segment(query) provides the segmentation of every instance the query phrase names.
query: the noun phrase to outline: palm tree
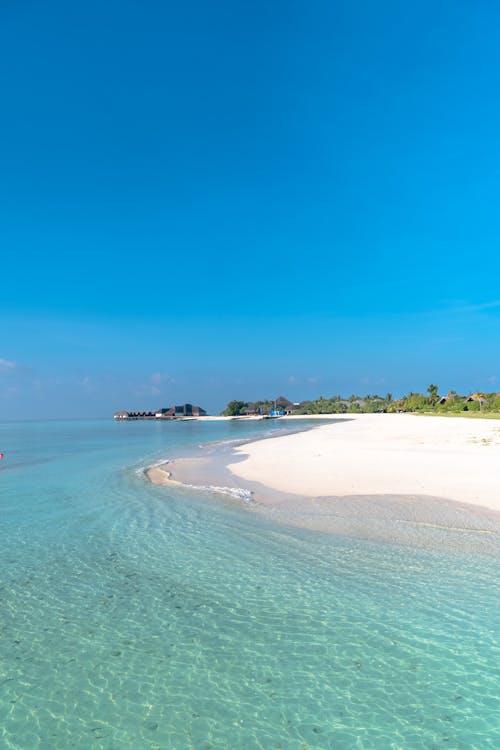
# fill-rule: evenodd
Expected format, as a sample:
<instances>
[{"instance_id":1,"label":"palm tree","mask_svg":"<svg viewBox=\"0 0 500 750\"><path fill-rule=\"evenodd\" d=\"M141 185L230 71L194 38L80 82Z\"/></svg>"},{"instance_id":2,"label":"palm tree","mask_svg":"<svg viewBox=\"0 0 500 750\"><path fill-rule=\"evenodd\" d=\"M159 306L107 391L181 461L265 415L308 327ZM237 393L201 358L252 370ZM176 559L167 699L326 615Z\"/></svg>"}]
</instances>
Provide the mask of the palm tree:
<instances>
[{"instance_id":1,"label":"palm tree","mask_svg":"<svg viewBox=\"0 0 500 750\"><path fill-rule=\"evenodd\" d=\"M431 404L435 404L437 401L439 397L438 390L438 386L431 383L427 389L428 394L429 392L429 399L431 403Z\"/></svg>"}]
</instances>

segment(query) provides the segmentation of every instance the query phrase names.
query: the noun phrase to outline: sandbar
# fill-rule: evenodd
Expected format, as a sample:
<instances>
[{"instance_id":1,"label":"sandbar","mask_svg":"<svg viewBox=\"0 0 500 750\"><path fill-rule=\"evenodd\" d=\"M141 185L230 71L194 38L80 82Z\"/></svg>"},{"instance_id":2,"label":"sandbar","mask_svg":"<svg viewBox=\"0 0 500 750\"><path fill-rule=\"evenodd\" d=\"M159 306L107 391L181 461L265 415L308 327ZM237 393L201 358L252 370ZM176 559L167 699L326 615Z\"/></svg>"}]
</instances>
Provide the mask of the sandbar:
<instances>
[{"instance_id":1,"label":"sandbar","mask_svg":"<svg viewBox=\"0 0 500 750\"><path fill-rule=\"evenodd\" d=\"M247 500L246 507L278 523L305 529L442 549L444 545L466 552L475 549L498 555L500 540L500 420L452 418L403 414L364 414L344 416L305 430L242 443L221 454L178 459L148 470L147 475L152 483L205 488ZM296 427L291 417L290 428Z\"/></svg>"},{"instance_id":2,"label":"sandbar","mask_svg":"<svg viewBox=\"0 0 500 750\"><path fill-rule=\"evenodd\" d=\"M481 506L500 513L500 420L453 418L404 414L364 414L349 416L336 423L322 425L312 430L249 443L235 448L235 453L241 460L229 464L230 471L242 479L259 482L275 490L309 497L331 495L429 495Z\"/></svg>"}]
</instances>

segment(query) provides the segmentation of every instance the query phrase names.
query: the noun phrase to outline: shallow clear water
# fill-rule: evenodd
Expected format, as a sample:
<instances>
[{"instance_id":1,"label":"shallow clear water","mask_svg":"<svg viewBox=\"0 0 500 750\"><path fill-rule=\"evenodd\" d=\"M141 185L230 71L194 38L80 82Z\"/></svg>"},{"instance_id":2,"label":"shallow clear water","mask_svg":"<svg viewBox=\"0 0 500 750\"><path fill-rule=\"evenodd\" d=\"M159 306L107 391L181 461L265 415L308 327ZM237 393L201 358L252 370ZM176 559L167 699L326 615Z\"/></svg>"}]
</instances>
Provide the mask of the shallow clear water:
<instances>
[{"instance_id":1,"label":"shallow clear water","mask_svg":"<svg viewBox=\"0 0 500 750\"><path fill-rule=\"evenodd\" d=\"M0 424L0 448L6 455L0 465L0 747L53 750L68 748L108 750L242 748L246 749L367 748L499 748L498 698L500 685L498 561L490 556L413 549L274 526L233 501L213 495L148 485L139 468L207 441L235 439L285 427L285 423L128 423L98 422Z\"/></svg>"}]
</instances>

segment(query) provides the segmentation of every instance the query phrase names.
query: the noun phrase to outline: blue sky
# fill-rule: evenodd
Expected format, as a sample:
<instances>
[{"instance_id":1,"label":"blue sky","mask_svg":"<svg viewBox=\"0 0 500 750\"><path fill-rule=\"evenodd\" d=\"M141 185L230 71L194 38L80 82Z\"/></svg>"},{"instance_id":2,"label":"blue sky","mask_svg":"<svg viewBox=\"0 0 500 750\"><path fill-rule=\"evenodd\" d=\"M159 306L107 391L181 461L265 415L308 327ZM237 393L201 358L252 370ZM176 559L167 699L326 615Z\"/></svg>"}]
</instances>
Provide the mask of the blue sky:
<instances>
[{"instance_id":1,"label":"blue sky","mask_svg":"<svg viewBox=\"0 0 500 750\"><path fill-rule=\"evenodd\" d=\"M57 3L6 3L0 8L0 62L3 81L0 126L0 244L2 252L0 307L0 419L105 416L120 408L150 408L188 400L217 412L230 400L286 395L295 400L339 393L423 390L434 381L444 390L500 389L500 215L498 211L500 164L500 9L494 3L306 2L155 2Z\"/></svg>"}]
</instances>

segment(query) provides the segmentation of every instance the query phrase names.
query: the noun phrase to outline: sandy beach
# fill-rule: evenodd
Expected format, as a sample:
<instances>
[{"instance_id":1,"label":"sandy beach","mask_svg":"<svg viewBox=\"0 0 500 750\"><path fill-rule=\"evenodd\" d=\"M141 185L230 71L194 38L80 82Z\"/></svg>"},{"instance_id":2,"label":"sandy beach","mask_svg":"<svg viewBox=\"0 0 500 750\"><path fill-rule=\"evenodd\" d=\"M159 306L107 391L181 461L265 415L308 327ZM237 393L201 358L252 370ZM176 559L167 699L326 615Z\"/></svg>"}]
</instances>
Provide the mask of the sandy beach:
<instances>
[{"instance_id":1,"label":"sandy beach","mask_svg":"<svg viewBox=\"0 0 500 750\"><path fill-rule=\"evenodd\" d=\"M234 450L241 459L228 467L233 474L245 480L256 481L281 492L309 496L386 495L428 495L480 506L500 512L500 421L483 419L452 418L403 414L368 414L345 417L341 423L329 424L304 432L246 444Z\"/></svg>"},{"instance_id":2,"label":"sandy beach","mask_svg":"<svg viewBox=\"0 0 500 750\"><path fill-rule=\"evenodd\" d=\"M500 529L500 420L452 418L403 414L366 414L346 416L302 431L245 443L223 454L178 459L149 469L146 474L152 483L195 486L231 495L233 500L254 499L247 507L279 523L329 533L336 533L442 549L446 545L463 551L486 550L497 555ZM290 417L290 429L301 420Z\"/></svg>"}]
</instances>

